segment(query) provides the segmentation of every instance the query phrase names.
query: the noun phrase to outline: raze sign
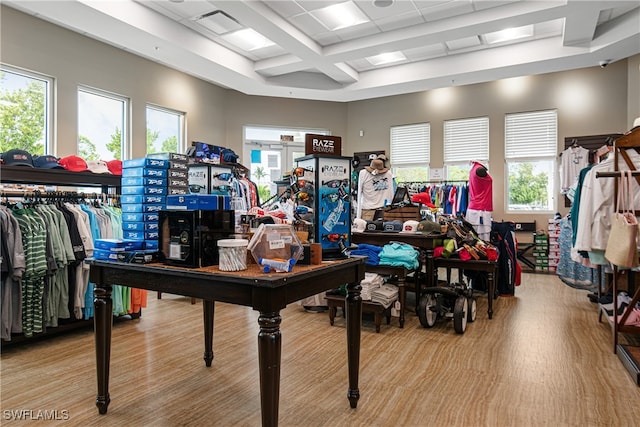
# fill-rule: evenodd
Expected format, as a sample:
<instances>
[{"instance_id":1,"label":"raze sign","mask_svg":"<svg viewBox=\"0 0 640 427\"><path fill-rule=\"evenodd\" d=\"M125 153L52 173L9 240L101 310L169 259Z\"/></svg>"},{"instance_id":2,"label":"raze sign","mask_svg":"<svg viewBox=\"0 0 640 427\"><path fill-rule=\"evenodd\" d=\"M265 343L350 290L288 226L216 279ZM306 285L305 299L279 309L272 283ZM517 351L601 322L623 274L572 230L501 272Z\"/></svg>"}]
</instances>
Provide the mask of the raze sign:
<instances>
[{"instance_id":1,"label":"raze sign","mask_svg":"<svg viewBox=\"0 0 640 427\"><path fill-rule=\"evenodd\" d=\"M312 134L305 134L305 155L318 154L341 156L341 137L337 136L332 136Z\"/></svg>"}]
</instances>

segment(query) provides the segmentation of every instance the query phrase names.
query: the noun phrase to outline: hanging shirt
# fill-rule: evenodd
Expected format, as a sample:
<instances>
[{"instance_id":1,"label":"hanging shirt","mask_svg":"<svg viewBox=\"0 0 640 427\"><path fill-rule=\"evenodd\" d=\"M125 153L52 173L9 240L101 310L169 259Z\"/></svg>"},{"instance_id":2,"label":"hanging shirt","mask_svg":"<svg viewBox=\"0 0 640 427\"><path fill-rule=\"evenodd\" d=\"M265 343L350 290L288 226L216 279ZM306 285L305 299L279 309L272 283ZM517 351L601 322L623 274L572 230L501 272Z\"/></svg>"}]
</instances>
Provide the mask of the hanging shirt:
<instances>
[{"instance_id":1,"label":"hanging shirt","mask_svg":"<svg viewBox=\"0 0 640 427\"><path fill-rule=\"evenodd\" d=\"M393 176L390 170L380 174L374 174L364 169L360 171L358 182L358 202L357 217L361 219L361 213L363 209L374 209L381 208L392 202L394 194L393 181Z\"/></svg>"},{"instance_id":2,"label":"hanging shirt","mask_svg":"<svg viewBox=\"0 0 640 427\"><path fill-rule=\"evenodd\" d=\"M574 147L569 147L561 153L561 166L560 179L561 193L565 194L569 188L575 181L580 171L589 164L589 150L580 146L576 146Z\"/></svg>"}]
</instances>

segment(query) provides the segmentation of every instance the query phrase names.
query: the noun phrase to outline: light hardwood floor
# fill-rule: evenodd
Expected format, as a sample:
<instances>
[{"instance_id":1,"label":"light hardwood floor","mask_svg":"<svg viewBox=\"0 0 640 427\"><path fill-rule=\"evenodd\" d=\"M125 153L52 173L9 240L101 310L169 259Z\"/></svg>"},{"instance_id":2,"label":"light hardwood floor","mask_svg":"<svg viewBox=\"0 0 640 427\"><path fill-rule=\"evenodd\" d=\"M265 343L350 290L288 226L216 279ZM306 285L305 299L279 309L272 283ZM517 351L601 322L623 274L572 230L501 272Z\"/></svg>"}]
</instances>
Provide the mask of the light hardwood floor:
<instances>
[{"instance_id":1,"label":"light hardwood floor","mask_svg":"<svg viewBox=\"0 0 640 427\"><path fill-rule=\"evenodd\" d=\"M404 329L399 329L395 318L377 334L372 319L365 315L362 337L360 380L361 399L356 410L350 408L347 398L346 340L344 319L340 316L332 328L326 313L305 313L299 305L291 305L282 312L283 338L279 425L283 426L627 426L640 425L640 390L612 350L610 328L606 323L598 324L596 306L588 301L585 292L566 287L555 276L526 274L514 297L495 300L493 321L486 318L486 298L478 298L478 320L462 335L456 335L450 322L440 323L433 329L423 329L414 313L409 311ZM91 331L78 332L25 346L3 347L1 359L1 425L146 426L260 426L260 407L257 362L257 313L246 308L216 303L213 366L207 369L202 359L203 349L201 304L191 305L189 299L164 294L161 301L151 294L142 318L114 325L110 382L111 402L107 415L100 416L94 404L96 391L94 343ZM9 420L12 410L47 410L69 415L67 421L37 423Z\"/></svg>"}]
</instances>

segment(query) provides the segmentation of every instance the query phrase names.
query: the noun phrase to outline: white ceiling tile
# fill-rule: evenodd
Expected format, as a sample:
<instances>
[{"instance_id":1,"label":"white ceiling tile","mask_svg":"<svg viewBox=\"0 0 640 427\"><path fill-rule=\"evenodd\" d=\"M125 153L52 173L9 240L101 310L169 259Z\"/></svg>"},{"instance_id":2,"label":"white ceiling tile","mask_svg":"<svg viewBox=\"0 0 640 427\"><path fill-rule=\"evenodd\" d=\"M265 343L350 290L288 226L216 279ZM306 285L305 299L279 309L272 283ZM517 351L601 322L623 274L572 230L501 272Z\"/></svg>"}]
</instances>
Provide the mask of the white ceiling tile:
<instances>
[{"instance_id":1,"label":"white ceiling tile","mask_svg":"<svg viewBox=\"0 0 640 427\"><path fill-rule=\"evenodd\" d=\"M470 0L466 0L462 1L451 1L438 4L434 6L430 6L420 9L421 14L422 14L427 22L431 22L464 14L473 12L473 7ZM421 3L420 1L415 3Z\"/></svg>"},{"instance_id":2,"label":"white ceiling tile","mask_svg":"<svg viewBox=\"0 0 640 427\"><path fill-rule=\"evenodd\" d=\"M294 1L284 0L266 0L264 3L281 16L287 18L303 13L305 13L305 9L302 8L298 3Z\"/></svg>"},{"instance_id":3,"label":"white ceiling tile","mask_svg":"<svg viewBox=\"0 0 640 427\"><path fill-rule=\"evenodd\" d=\"M376 20L387 17L404 14L408 12L418 12L411 1L403 0L400 1L396 0L389 7L379 7L375 6L373 0L354 0L355 4L372 20Z\"/></svg>"},{"instance_id":4,"label":"white ceiling tile","mask_svg":"<svg viewBox=\"0 0 640 427\"><path fill-rule=\"evenodd\" d=\"M397 29L403 28L414 25L422 24L425 22L422 16L418 12L414 10L415 11L408 12L398 15L392 15L382 18L376 20L375 23L382 31L391 31Z\"/></svg>"}]
</instances>

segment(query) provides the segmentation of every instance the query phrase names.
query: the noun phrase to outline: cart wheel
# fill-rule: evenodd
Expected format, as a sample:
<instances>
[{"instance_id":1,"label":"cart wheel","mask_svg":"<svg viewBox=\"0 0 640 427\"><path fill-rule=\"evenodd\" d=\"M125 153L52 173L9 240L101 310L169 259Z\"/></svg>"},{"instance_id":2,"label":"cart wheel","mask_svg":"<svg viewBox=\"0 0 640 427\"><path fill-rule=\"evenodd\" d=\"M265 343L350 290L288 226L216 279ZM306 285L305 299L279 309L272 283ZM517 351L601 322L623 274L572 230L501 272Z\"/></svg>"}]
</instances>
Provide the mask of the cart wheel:
<instances>
[{"instance_id":1,"label":"cart wheel","mask_svg":"<svg viewBox=\"0 0 640 427\"><path fill-rule=\"evenodd\" d=\"M430 328L434 326L436 322L437 316L437 303L436 299L433 294L428 293L422 296L419 301L418 308L418 314L419 320L422 326L426 328Z\"/></svg>"},{"instance_id":2,"label":"cart wheel","mask_svg":"<svg viewBox=\"0 0 640 427\"><path fill-rule=\"evenodd\" d=\"M475 298L473 297L468 297L468 306L467 317L467 321L471 323L475 321L476 320L477 312L477 302Z\"/></svg>"},{"instance_id":3,"label":"cart wheel","mask_svg":"<svg viewBox=\"0 0 640 427\"><path fill-rule=\"evenodd\" d=\"M467 298L463 296L458 296L455 303L453 314L454 329L456 333L461 334L465 332L466 328L467 321L468 303Z\"/></svg>"}]
</instances>

